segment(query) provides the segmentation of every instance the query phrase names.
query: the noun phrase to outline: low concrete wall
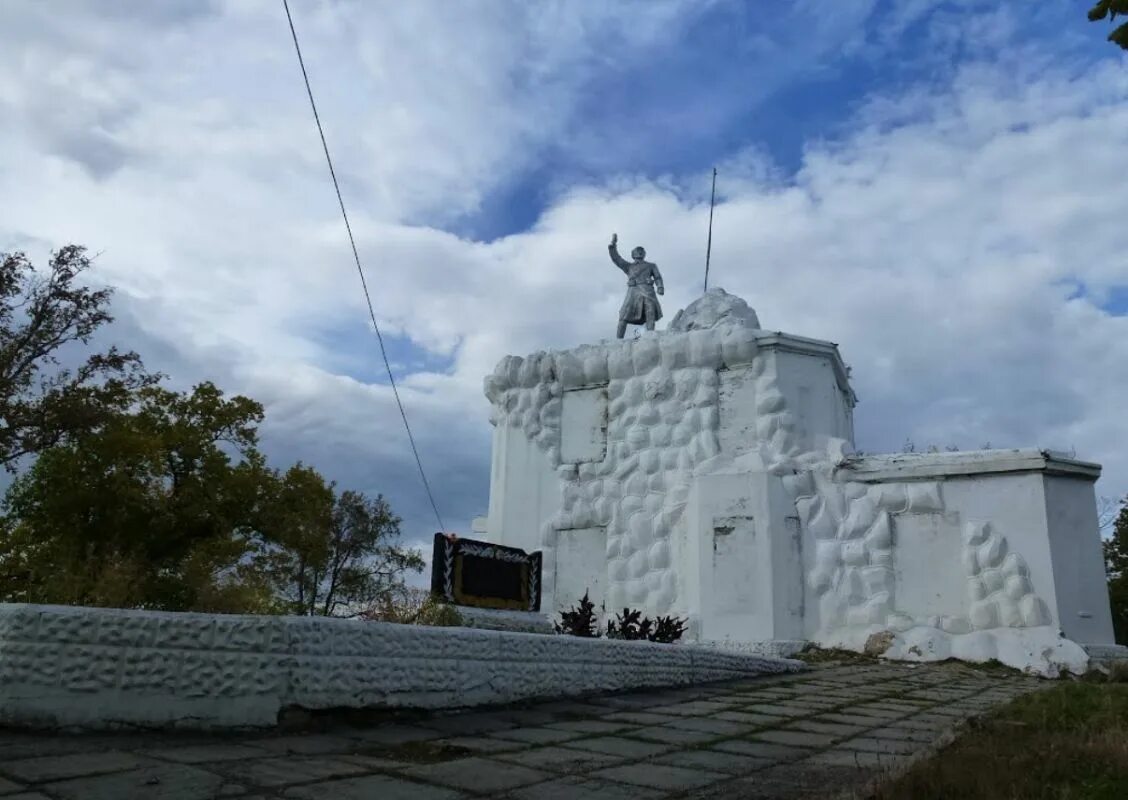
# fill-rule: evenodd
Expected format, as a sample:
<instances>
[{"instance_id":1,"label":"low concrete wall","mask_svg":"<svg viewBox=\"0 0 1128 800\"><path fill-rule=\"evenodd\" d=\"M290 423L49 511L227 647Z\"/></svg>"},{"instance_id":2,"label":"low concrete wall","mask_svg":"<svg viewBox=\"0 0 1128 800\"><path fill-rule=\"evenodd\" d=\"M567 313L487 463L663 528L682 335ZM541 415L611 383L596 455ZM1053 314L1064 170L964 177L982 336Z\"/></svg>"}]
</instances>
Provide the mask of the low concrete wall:
<instances>
[{"instance_id":1,"label":"low concrete wall","mask_svg":"<svg viewBox=\"0 0 1128 800\"><path fill-rule=\"evenodd\" d=\"M0 724L36 727L113 728L127 726L206 728L274 726L281 709L295 706L310 709L380 707L439 709L637 688L681 685L802 669L801 663L701 648L457 628L436 628L330 619L169 613L0 603Z\"/></svg>"}]
</instances>

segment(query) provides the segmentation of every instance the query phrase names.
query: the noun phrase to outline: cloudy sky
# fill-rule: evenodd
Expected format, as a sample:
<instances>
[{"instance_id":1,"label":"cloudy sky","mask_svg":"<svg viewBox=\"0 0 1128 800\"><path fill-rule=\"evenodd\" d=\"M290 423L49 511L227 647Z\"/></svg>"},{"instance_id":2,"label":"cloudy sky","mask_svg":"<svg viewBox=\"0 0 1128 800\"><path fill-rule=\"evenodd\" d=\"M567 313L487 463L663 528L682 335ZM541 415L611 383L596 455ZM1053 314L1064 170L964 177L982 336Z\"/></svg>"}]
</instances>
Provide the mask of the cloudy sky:
<instances>
[{"instance_id":1,"label":"cloudy sky","mask_svg":"<svg viewBox=\"0 0 1128 800\"><path fill-rule=\"evenodd\" d=\"M480 381L500 357L612 337L623 283L603 249L614 230L627 246L644 244L665 275L667 318L700 293L711 168L719 168L711 283L746 297L767 328L836 341L854 372L858 448L872 452L931 446L1052 446L1105 464L1099 494L1128 494L1128 62L1084 16L1089 3L903 0L772 1L292 0L294 15L382 329L446 526L459 531L487 507L490 428ZM424 541L435 529L387 383L308 105L280 0L1 0L0 10L0 251L22 249L43 261L50 250L74 241L100 253L94 280L118 287L113 338L137 350L179 388L208 379L266 404L265 449L279 467L301 458L348 487L389 496L410 537Z\"/></svg>"}]
</instances>

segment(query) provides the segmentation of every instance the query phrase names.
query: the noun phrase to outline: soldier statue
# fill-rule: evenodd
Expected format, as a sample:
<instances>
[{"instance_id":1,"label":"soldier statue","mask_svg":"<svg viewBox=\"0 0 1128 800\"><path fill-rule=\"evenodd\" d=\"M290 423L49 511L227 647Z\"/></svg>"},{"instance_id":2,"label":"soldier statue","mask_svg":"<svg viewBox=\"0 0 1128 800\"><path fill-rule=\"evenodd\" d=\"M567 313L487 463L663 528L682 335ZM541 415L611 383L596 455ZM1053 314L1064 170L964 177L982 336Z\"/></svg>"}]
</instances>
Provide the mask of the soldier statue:
<instances>
[{"instance_id":1,"label":"soldier statue","mask_svg":"<svg viewBox=\"0 0 1128 800\"><path fill-rule=\"evenodd\" d=\"M645 260L645 251L643 247L635 247L631 252L633 262L628 262L619 255L617 248L617 234L613 234L608 248L611 259L628 277L628 288L626 298L621 306L617 331L617 338L624 339L627 324L645 325L646 330L654 330L656 322L662 317L662 311L656 295L664 295L664 289L662 277L656 265Z\"/></svg>"}]
</instances>

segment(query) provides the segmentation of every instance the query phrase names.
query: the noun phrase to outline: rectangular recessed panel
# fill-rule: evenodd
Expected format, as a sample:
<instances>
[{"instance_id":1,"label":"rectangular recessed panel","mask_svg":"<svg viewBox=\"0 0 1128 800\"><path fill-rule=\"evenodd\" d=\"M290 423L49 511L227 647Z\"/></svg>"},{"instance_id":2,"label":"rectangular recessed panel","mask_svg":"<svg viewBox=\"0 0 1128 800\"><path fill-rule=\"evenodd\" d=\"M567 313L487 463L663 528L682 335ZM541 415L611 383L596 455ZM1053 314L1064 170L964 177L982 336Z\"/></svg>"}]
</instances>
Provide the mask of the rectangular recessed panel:
<instances>
[{"instance_id":1,"label":"rectangular recessed panel","mask_svg":"<svg viewBox=\"0 0 1128 800\"><path fill-rule=\"evenodd\" d=\"M942 514L930 513L926 514L898 514L893 517L893 551L895 582L894 604L897 610L918 619L938 615L964 615L965 580L961 558L962 541L959 527L947 521Z\"/></svg>"},{"instance_id":2,"label":"rectangular recessed panel","mask_svg":"<svg viewBox=\"0 0 1128 800\"><path fill-rule=\"evenodd\" d=\"M719 427L718 434L721 451L727 455L737 456L753 449L756 443L755 381L748 366L719 371Z\"/></svg>"},{"instance_id":3,"label":"rectangular recessed panel","mask_svg":"<svg viewBox=\"0 0 1128 800\"><path fill-rule=\"evenodd\" d=\"M557 534L555 585L555 603L557 610L567 610L577 605L586 592L598 611L602 613L606 584L606 533L604 527L559 530Z\"/></svg>"},{"instance_id":4,"label":"rectangular recessed panel","mask_svg":"<svg viewBox=\"0 0 1128 800\"><path fill-rule=\"evenodd\" d=\"M747 613L754 610L755 590L753 579L755 563L754 540L755 528L752 516L714 517L713 526L713 568L712 581L717 613Z\"/></svg>"},{"instance_id":5,"label":"rectangular recessed panel","mask_svg":"<svg viewBox=\"0 0 1128 800\"><path fill-rule=\"evenodd\" d=\"M562 463L598 462L603 460L606 452L607 426L607 388L603 387L572 390L563 393L561 412L561 436L560 451Z\"/></svg>"}]
</instances>

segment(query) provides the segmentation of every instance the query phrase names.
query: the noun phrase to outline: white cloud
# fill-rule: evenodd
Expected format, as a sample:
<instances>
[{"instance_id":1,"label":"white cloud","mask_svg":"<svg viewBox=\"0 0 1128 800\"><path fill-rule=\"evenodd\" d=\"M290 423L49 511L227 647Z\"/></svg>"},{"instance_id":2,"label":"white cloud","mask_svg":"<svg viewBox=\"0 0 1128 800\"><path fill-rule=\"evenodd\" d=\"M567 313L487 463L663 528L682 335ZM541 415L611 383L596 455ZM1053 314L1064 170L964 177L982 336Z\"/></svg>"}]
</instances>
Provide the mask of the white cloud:
<instances>
[{"instance_id":1,"label":"white cloud","mask_svg":"<svg viewBox=\"0 0 1128 800\"><path fill-rule=\"evenodd\" d=\"M967 64L935 83L870 98L848 134L808 145L799 173L784 177L754 142L722 161L711 282L747 297L767 327L839 341L859 391L859 447L896 450L907 437L925 445L1053 445L1105 463L1104 494L1128 491L1128 416L1128 322L1070 294L1079 280L1096 293L1128 282L1128 229L1124 225L1128 79L1118 63L1081 76L1072 65L1014 68L1012 39L995 17L968 17L970 30L1002 54ZM120 287L130 342L180 383L209 379L262 400L268 407L267 444L276 459L310 461L351 487L386 493L417 535L433 528L389 389L338 373L365 357L380 367L358 287L279 6L245 2L169 19L103 18L75 6L80 24L29 4L0 43L0 113L13 123L0 130L0 248L26 247L41 257L48 246L76 240L101 251L98 277ZM471 15L459 4L389 3L386 17L363 13L361 3L294 4L382 327L451 362L449 371L404 375L403 395L448 524L461 526L485 508L489 437L481 380L502 355L611 337L623 286L602 249L613 230L629 245L643 243L666 275L666 318L699 293L707 214L707 178L621 175L564 190L530 230L483 244L440 229L536 162L541 149L577 123L570 117L591 71L610 69L608 41L619 60L652 58L697 4L491 4ZM852 41L869 4L829 20L825 41Z\"/></svg>"}]
</instances>

